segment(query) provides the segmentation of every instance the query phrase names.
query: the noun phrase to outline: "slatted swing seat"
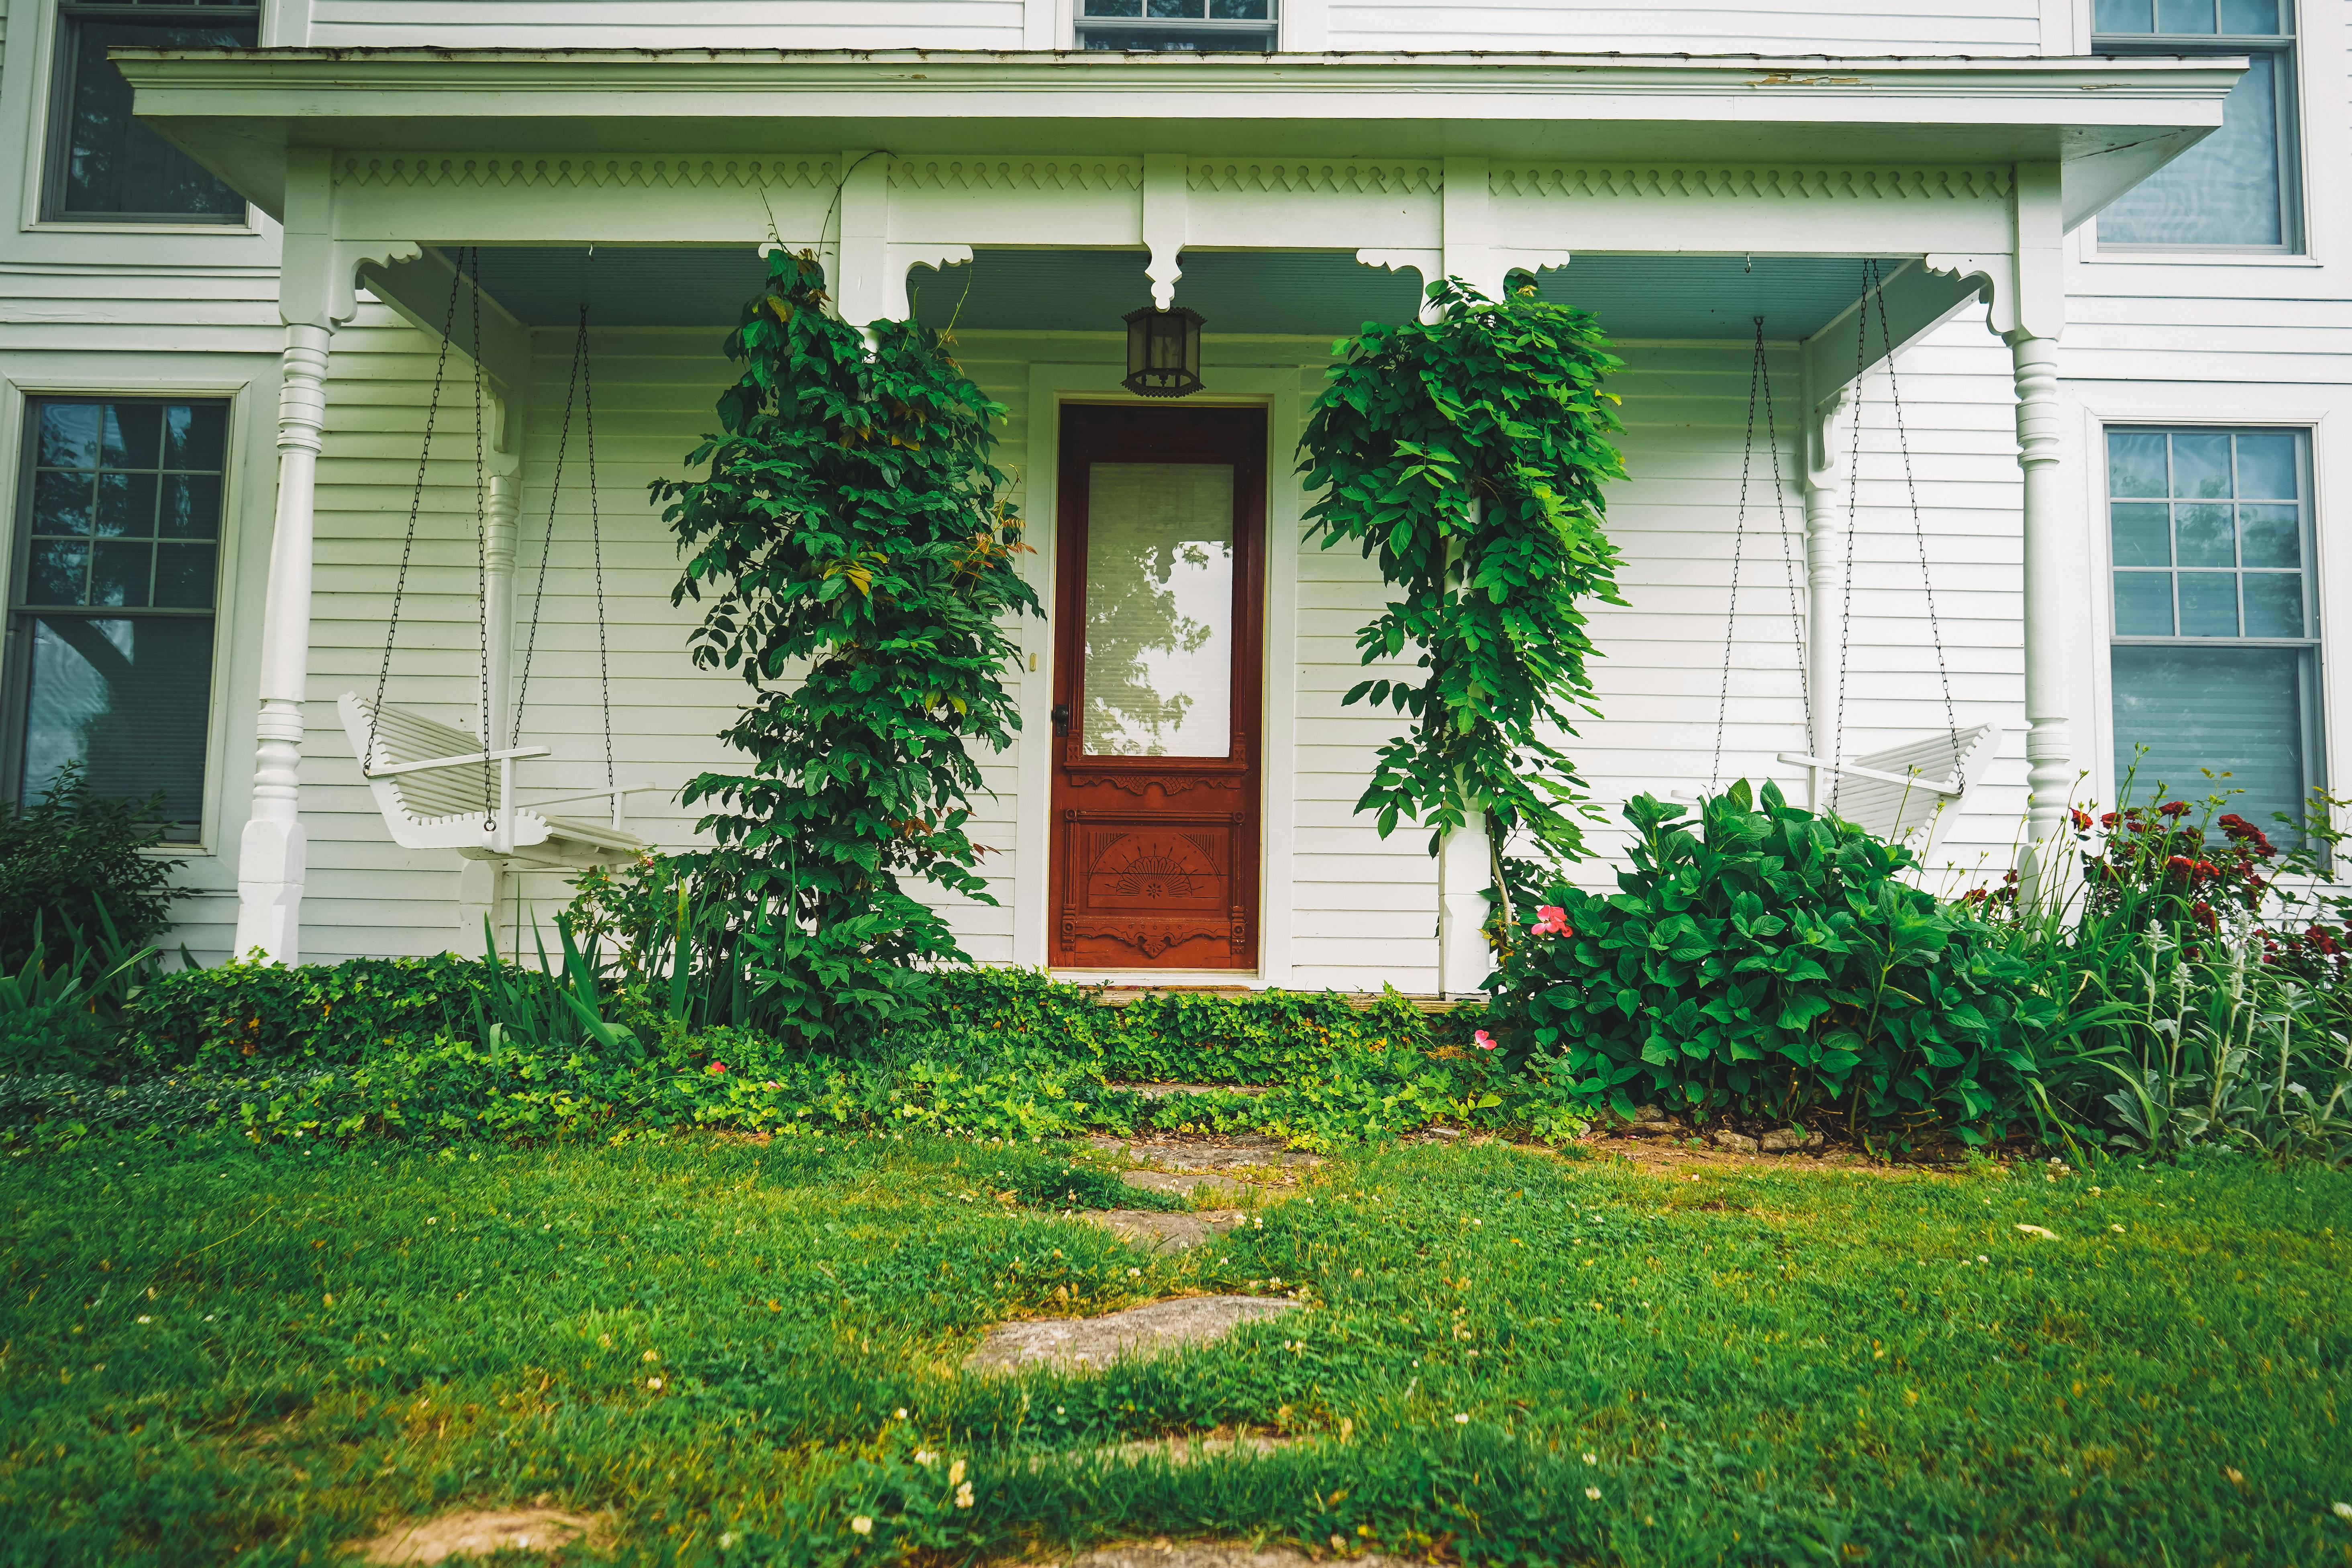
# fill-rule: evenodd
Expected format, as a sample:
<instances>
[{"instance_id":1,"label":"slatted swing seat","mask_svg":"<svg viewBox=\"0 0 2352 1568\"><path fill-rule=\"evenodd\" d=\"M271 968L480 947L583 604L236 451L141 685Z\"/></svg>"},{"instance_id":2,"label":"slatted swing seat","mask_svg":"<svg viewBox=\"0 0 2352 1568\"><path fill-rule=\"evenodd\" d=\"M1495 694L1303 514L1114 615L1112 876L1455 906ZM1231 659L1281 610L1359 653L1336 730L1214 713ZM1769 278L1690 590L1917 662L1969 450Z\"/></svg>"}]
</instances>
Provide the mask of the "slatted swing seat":
<instances>
[{"instance_id":1,"label":"slatted swing seat","mask_svg":"<svg viewBox=\"0 0 2352 1568\"><path fill-rule=\"evenodd\" d=\"M466 277L461 252L444 329L378 686L373 699L346 691L338 701L342 723L393 839L404 848L455 850L466 858L582 867L634 857L647 846L624 825L624 799L656 787L615 785L601 558L601 524L596 507L593 400L587 367L587 308L583 305L563 418L565 437L559 442L530 625L508 746L494 748L472 732L384 700L458 296ZM520 745L521 728L575 393L583 405L592 531L596 561L596 602L607 779L604 788L541 797L526 805L520 797L516 764L552 755L548 747ZM478 277L474 329L477 516L487 490L482 463L482 395ZM494 712L488 647L489 577L486 553L481 564L481 712ZM608 821L551 814L547 807L593 800L606 802Z\"/></svg>"},{"instance_id":2,"label":"slatted swing seat","mask_svg":"<svg viewBox=\"0 0 2352 1568\"><path fill-rule=\"evenodd\" d=\"M1846 674L1850 655L1851 587L1841 624L1839 683L1830 758L1783 751L1776 760L1810 771L1815 810L1851 823L1883 841L1905 843L1922 861L1934 851L1950 820L1998 752L2004 731L1997 724L1958 725L1910 459L1877 262L1864 261L1862 316L1857 324L1857 386L1861 381L1871 304L1875 302L1899 450L1902 454L1930 633L1941 685L1947 728L1939 732L1861 755L1841 755ZM1780 500L1780 532L1808 732L1813 733L1813 694L1804 678L1806 642L1780 471L1761 317L1757 317L1748 426L1748 459L1753 458L1759 403L1765 412L1776 499ZM1733 563L1731 626L1736 626L1740 563L1746 531L1748 463L1744 460ZM1724 680L1717 726L1715 778L1719 782L1721 752L1727 713L1734 634L1727 626ZM1852 583L1860 484L1850 481L1845 579ZM1861 421L1856 418L1854 458L1858 474Z\"/></svg>"}]
</instances>

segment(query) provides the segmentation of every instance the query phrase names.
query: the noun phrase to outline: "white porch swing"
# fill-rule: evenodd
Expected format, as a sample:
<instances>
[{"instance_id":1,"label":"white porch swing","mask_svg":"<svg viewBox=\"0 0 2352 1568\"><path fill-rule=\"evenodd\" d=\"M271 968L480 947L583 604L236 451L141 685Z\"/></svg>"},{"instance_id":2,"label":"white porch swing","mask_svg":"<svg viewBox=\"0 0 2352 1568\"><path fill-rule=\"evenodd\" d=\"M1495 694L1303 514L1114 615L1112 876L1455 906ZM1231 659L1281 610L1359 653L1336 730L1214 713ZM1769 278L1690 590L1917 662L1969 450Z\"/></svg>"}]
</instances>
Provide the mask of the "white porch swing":
<instances>
[{"instance_id":1,"label":"white porch swing","mask_svg":"<svg viewBox=\"0 0 2352 1568\"><path fill-rule=\"evenodd\" d=\"M1857 332L1856 388L1863 378L1871 308L1875 304L1884 358L1947 725L1945 731L1860 756L1842 755L1845 696L1850 662L1853 558L1858 522L1860 419L1854 420L1853 478L1849 479L1843 602L1841 607L1837 689L1827 757L1780 752L1778 761L1809 771L1814 810L1839 817L1887 842L1905 842L1923 862L1934 850L1950 819L1998 751L2003 731L1995 723L1958 726L1940 631L1877 260L1865 258ZM1754 353L1727 634L1709 792L1720 786L1722 746L1727 718L1741 560L1744 552L1748 472L1754 452L1759 402L1764 410L1807 735L1816 734L1808 668L1806 616L1800 607L1763 336L1763 317L1755 320Z\"/></svg>"},{"instance_id":2,"label":"white porch swing","mask_svg":"<svg viewBox=\"0 0 2352 1568\"><path fill-rule=\"evenodd\" d=\"M462 251L451 288L377 688L372 700L348 691L339 700L340 716L393 839L405 848L454 850L468 859L580 867L630 858L646 846L625 826L624 797L658 787L616 785L596 485L592 384L588 367L587 305L582 305L526 646L507 746L384 700L460 290L468 283ZM583 414L593 561L606 776L605 788L520 801L515 764L552 754L548 747L520 745L522 721L575 396ZM477 517L486 517L478 251L473 260L473 343ZM488 556L478 532L481 711L486 727L492 721ZM552 815L545 808L593 800L608 802L609 821Z\"/></svg>"}]
</instances>

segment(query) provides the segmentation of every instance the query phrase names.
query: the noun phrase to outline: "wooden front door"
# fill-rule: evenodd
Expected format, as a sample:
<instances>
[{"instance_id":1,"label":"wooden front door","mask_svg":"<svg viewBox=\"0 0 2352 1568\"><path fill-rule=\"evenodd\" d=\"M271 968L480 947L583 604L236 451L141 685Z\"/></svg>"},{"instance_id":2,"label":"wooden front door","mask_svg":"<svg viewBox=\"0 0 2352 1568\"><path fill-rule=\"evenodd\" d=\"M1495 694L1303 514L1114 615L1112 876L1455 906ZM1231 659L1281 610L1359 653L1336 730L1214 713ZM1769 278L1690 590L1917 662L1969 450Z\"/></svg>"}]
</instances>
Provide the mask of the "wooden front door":
<instances>
[{"instance_id":1,"label":"wooden front door","mask_svg":"<svg viewBox=\"0 0 2352 1568\"><path fill-rule=\"evenodd\" d=\"M1054 717L1052 963L1066 967L1254 970L1257 965L1259 904L1261 652L1266 421L1261 409L1070 405L1062 410Z\"/></svg>"}]
</instances>

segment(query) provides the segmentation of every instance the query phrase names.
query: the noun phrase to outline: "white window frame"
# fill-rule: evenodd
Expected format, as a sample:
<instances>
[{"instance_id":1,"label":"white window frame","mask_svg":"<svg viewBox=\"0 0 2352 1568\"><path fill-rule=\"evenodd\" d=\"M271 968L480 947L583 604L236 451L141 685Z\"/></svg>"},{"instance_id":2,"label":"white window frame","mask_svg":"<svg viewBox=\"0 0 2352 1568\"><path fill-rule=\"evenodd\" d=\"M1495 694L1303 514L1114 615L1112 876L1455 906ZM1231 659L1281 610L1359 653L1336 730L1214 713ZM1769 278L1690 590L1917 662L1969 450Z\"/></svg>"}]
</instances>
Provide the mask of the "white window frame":
<instances>
[{"instance_id":1,"label":"white window frame","mask_svg":"<svg viewBox=\"0 0 2352 1568\"><path fill-rule=\"evenodd\" d=\"M1284 46L1283 0L1265 0L1268 15L1263 21L1202 18L1127 18L1090 17L1086 14L1087 0L1071 0L1073 47L1082 51L1088 49L1088 33L1112 38L1124 32L1161 34L1195 32L1215 34L1247 30L1263 33L1268 39L1264 52L1278 52ZM1203 0L1204 12L1214 0ZM1148 9L1149 0L1143 0L1144 8Z\"/></svg>"}]
</instances>

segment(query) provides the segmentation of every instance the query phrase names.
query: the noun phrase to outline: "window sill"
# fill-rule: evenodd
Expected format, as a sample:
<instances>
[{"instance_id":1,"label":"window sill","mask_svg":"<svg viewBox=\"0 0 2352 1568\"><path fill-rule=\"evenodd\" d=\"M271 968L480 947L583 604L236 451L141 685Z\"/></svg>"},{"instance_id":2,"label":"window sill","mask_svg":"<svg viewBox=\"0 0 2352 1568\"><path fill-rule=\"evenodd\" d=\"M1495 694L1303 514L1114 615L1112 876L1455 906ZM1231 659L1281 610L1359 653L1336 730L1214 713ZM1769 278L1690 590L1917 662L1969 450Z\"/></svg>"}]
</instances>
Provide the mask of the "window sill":
<instances>
[{"instance_id":1,"label":"window sill","mask_svg":"<svg viewBox=\"0 0 2352 1568\"><path fill-rule=\"evenodd\" d=\"M2273 253L2240 253L2220 250L2160 250L2138 251L2086 247L2080 259L2086 265L2133 265L2215 267L2318 268L2325 264L2312 256Z\"/></svg>"},{"instance_id":2,"label":"window sill","mask_svg":"<svg viewBox=\"0 0 2352 1568\"><path fill-rule=\"evenodd\" d=\"M26 226L26 232L86 235L201 236L232 238L258 237L262 231L248 221L236 224L204 224L113 222L69 220L40 220Z\"/></svg>"}]
</instances>

